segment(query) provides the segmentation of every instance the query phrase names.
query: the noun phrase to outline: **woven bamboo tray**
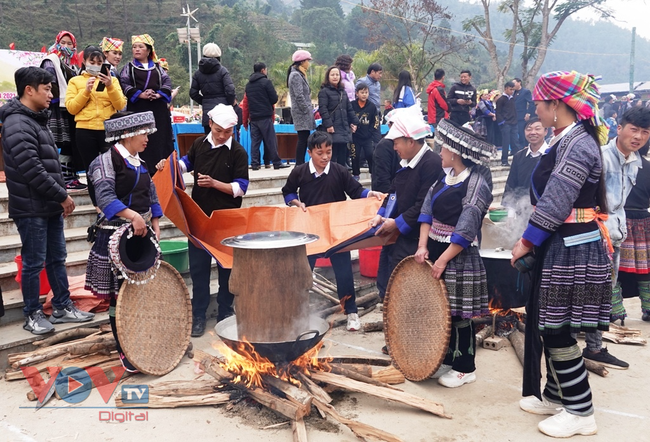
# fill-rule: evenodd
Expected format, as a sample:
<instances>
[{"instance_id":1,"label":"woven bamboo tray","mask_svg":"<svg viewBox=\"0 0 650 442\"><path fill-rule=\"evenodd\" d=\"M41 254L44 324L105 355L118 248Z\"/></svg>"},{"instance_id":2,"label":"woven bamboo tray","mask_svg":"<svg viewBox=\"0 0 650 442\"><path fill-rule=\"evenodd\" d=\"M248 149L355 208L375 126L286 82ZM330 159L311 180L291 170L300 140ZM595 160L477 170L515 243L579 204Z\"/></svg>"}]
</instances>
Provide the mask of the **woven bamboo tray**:
<instances>
[{"instance_id":1,"label":"woven bamboo tray","mask_svg":"<svg viewBox=\"0 0 650 442\"><path fill-rule=\"evenodd\" d=\"M432 264L428 259L424 264L418 264L412 255L401 261L396 267L392 274L387 287L383 310L385 338L393 364L410 381L419 381L427 379L438 370L443 361L448 348L451 330L451 318L446 288L443 281L434 279L431 274Z\"/></svg>"},{"instance_id":2,"label":"woven bamboo tray","mask_svg":"<svg viewBox=\"0 0 650 442\"><path fill-rule=\"evenodd\" d=\"M120 344L128 360L140 371L147 374L160 376L168 373L176 367L189 347L192 322L192 312L189 292L180 273L169 264L162 261L154 279L145 284L138 285L125 282L121 287L117 301L116 312L117 331Z\"/></svg>"}]
</instances>

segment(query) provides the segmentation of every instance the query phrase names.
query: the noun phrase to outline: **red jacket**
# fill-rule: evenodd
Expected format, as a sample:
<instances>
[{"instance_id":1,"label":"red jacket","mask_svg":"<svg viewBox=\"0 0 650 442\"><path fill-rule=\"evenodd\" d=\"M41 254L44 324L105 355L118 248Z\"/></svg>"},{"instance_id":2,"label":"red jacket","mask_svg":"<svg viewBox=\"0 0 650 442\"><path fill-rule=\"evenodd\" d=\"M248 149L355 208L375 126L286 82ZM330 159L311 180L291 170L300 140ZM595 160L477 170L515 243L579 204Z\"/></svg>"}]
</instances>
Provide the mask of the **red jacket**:
<instances>
[{"instance_id":1,"label":"red jacket","mask_svg":"<svg viewBox=\"0 0 650 442\"><path fill-rule=\"evenodd\" d=\"M448 105L446 99L445 85L437 80L435 80L429 84L426 91L428 95L428 111L427 116L429 124L435 124L444 118L448 118Z\"/></svg>"}]
</instances>

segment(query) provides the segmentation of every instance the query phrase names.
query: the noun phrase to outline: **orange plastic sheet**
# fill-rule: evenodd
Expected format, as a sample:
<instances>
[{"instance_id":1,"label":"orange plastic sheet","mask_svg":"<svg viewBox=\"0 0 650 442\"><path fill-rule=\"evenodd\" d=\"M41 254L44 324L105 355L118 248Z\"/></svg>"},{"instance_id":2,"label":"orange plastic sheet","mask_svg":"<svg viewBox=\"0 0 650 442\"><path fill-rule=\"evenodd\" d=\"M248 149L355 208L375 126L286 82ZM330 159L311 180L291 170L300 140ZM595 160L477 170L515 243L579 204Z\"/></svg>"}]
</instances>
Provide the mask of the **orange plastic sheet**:
<instances>
[{"instance_id":1,"label":"orange plastic sheet","mask_svg":"<svg viewBox=\"0 0 650 442\"><path fill-rule=\"evenodd\" d=\"M163 212L194 244L205 249L215 258L222 267L232 268L232 248L221 245L222 240L229 237L249 233L267 231L295 231L319 235L320 240L307 245L307 255L323 254L345 242L362 235L370 230L368 223L377 212L382 202L373 197L308 207L306 212L294 207L265 206L214 211L209 218L185 191L185 186L178 167L176 153L173 153L165 164L165 168L154 175L154 182ZM348 250L383 245L388 240L374 236L347 246L343 250Z\"/></svg>"}]
</instances>

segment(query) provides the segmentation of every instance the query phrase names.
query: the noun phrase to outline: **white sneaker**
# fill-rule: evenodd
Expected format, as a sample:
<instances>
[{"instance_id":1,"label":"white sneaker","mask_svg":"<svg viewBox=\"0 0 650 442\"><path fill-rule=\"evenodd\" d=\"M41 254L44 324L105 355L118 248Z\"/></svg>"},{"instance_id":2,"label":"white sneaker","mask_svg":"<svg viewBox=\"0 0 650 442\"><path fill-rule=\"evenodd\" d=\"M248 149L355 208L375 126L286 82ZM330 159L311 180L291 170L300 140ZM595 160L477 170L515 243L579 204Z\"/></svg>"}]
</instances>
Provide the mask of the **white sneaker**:
<instances>
[{"instance_id":1,"label":"white sneaker","mask_svg":"<svg viewBox=\"0 0 650 442\"><path fill-rule=\"evenodd\" d=\"M360 330L361 326L361 323L359 317L357 313L351 313L347 315L347 325L346 329L349 331L356 331Z\"/></svg>"},{"instance_id":2,"label":"white sneaker","mask_svg":"<svg viewBox=\"0 0 650 442\"><path fill-rule=\"evenodd\" d=\"M476 377L475 372L467 373L463 373L452 369L438 378L438 383L446 387L450 388L454 388L462 386L462 385L472 383L476 381Z\"/></svg>"},{"instance_id":3,"label":"white sneaker","mask_svg":"<svg viewBox=\"0 0 650 442\"><path fill-rule=\"evenodd\" d=\"M429 377L432 379L438 379L442 376L447 373L452 369L451 365L442 364L439 368L434 374Z\"/></svg>"},{"instance_id":4,"label":"white sneaker","mask_svg":"<svg viewBox=\"0 0 650 442\"><path fill-rule=\"evenodd\" d=\"M577 434L582 435L592 435L597 433L597 427L594 415L586 416L581 416L568 413L564 408L560 413L554 416L548 418L542 421L538 425L538 429L543 433L549 436L559 438L567 438Z\"/></svg>"},{"instance_id":5,"label":"white sneaker","mask_svg":"<svg viewBox=\"0 0 650 442\"><path fill-rule=\"evenodd\" d=\"M520 408L525 411L533 414L542 415L555 415L561 412L563 408L561 404L555 403L548 401L546 397L542 396L541 402L537 397L533 396L523 397L519 402Z\"/></svg>"}]
</instances>

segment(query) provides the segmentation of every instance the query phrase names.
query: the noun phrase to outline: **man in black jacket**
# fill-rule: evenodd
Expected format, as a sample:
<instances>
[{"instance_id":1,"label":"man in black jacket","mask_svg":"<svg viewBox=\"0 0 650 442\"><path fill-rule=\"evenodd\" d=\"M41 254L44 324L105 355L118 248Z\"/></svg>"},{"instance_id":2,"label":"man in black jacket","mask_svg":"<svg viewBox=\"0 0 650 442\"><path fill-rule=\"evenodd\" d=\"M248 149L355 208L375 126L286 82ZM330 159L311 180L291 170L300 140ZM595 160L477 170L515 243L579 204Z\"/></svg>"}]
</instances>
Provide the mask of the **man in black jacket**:
<instances>
[{"instance_id":1,"label":"man in black jacket","mask_svg":"<svg viewBox=\"0 0 650 442\"><path fill-rule=\"evenodd\" d=\"M48 108L53 96L51 91L53 76L45 70L37 67L27 67L16 70L15 77L18 97L0 108L0 119L3 123L2 132L3 156L5 164L6 181L9 197L9 217L14 220L22 242L22 290L24 305L23 312L26 318L23 328L38 335L54 331L53 323L90 321L95 315L78 310L71 301L65 263L67 254L64 233L63 218L71 214L75 207L74 201L67 193L53 136L47 125L49 114ZM44 316L39 298L40 290L40 275L44 263L54 297L52 299L53 313L48 321Z\"/></svg>"},{"instance_id":2,"label":"man in black jacket","mask_svg":"<svg viewBox=\"0 0 650 442\"><path fill-rule=\"evenodd\" d=\"M509 166L508 159L508 154L509 148L513 155L517 153L518 149L517 120L517 115L515 105L514 91L515 85L513 81L509 81L504 86L504 94L496 101L496 122L501 132L502 138L502 151L501 166Z\"/></svg>"},{"instance_id":3,"label":"man in black jacket","mask_svg":"<svg viewBox=\"0 0 650 442\"><path fill-rule=\"evenodd\" d=\"M260 143L264 141L264 162L268 165L272 162L275 169L290 167L283 164L277 152L277 141L274 126L274 106L278 100L278 95L272 83L267 76L267 69L264 63L259 62L254 65L254 72L250 77L245 89L248 104L250 125L251 143L251 165L253 170L259 170L261 166L260 157ZM244 127L248 126L248 122L244 122Z\"/></svg>"},{"instance_id":4,"label":"man in black jacket","mask_svg":"<svg viewBox=\"0 0 650 442\"><path fill-rule=\"evenodd\" d=\"M536 115L535 106L532 97L532 92L528 89L523 87L521 79L515 78L513 81L515 85L515 94L514 92L516 115L517 115L518 145L522 149L527 143L524 129L528 120Z\"/></svg>"},{"instance_id":5,"label":"man in black jacket","mask_svg":"<svg viewBox=\"0 0 650 442\"><path fill-rule=\"evenodd\" d=\"M449 111L450 119L460 125L467 123L471 119L470 114L470 109L476 106L477 102L477 92L475 87L470 83L471 79L471 72L468 70L462 70L460 76L460 82L454 83L451 87L447 96L449 107Z\"/></svg>"}]
</instances>

